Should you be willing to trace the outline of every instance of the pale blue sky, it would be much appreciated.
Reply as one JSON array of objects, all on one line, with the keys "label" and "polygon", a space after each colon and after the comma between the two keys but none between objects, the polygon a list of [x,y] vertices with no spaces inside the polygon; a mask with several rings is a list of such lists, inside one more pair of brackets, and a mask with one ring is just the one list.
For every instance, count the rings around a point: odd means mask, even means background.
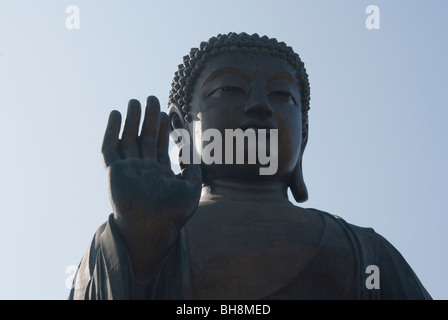
[{"label": "pale blue sky", "polygon": [[[316,208],[336,214],[353,224],[372,227],[386,238],[401,252],[434,299],[448,299],[446,269],[448,262],[447,203],[448,177],[446,77],[448,69],[447,21],[448,3],[444,0],[421,1],[349,0],[204,1],[42,0],[0,0],[0,200],[1,206],[0,241],[0,299],[67,299],[66,268],[79,263],[96,228],[105,221],[111,210],[106,187],[106,176],[101,162],[100,146],[108,114],[113,108],[124,112],[128,99],[135,98],[142,100],[153,93],[166,106],[172,75],[190,48],[214,35],[231,31],[264,34],[286,42],[300,54],[310,75],[311,90],[310,135],[303,165],[310,198],[303,206]],[[380,30],[367,30],[365,9],[372,3],[380,8]],[[65,25],[67,5],[77,5],[80,10],[80,30],[68,30]]]}]

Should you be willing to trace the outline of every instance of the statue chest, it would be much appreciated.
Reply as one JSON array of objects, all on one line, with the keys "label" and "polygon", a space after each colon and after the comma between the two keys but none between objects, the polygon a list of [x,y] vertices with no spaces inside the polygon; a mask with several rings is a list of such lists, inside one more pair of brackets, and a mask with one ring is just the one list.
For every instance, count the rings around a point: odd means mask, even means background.
[{"label": "statue chest", "polygon": [[225,204],[201,206],[185,227],[187,236],[189,260],[193,299],[260,299],[278,290],[297,276],[302,266],[306,264],[312,256],[319,242],[321,234],[321,226],[318,219],[309,218],[297,212],[297,207],[285,206],[259,205]]}]

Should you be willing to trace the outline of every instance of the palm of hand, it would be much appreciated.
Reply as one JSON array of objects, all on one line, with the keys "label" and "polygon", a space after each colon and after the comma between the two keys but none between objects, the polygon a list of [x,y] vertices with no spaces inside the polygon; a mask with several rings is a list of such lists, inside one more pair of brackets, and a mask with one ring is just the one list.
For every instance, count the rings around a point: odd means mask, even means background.
[{"label": "palm of hand", "polygon": [[169,119],[165,113],[161,113],[158,101],[155,97],[149,97],[143,122],[140,137],[138,133],[141,111],[140,103],[134,99],[129,102],[126,119],[121,139],[118,138],[121,124],[121,114],[117,111],[111,112],[105,134],[102,151],[105,166],[108,172],[109,192],[116,219],[125,225],[142,227],[156,221],[164,221],[172,223],[179,229],[185,224],[195,211],[199,200],[201,189],[201,172],[198,165],[191,165],[186,167],[180,176],[176,177],[170,167],[170,162],[168,154],[169,130]]}]

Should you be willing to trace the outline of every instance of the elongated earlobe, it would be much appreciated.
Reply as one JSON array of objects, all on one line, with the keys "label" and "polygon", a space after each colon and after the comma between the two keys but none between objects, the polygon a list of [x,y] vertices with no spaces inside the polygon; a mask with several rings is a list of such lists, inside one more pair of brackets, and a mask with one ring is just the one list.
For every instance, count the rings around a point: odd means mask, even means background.
[{"label": "elongated earlobe", "polygon": [[289,186],[296,202],[301,203],[302,203],[308,200],[308,191],[305,183],[303,178],[302,165],[302,159],[300,158],[297,164]]},{"label": "elongated earlobe", "polygon": [[308,137],[308,124],[307,119],[303,126],[302,139],[301,149],[298,161],[295,168],[294,172],[290,180],[289,185],[292,194],[296,202],[301,203],[308,201],[308,191],[306,185],[304,181],[302,167],[302,160],[304,151],[307,143]]}]

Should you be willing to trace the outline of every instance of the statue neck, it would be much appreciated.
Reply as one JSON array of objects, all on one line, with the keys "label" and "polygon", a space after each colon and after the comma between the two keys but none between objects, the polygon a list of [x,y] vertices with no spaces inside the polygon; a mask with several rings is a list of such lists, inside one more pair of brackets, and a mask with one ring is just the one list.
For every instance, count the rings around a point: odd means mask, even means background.
[{"label": "statue neck", "polygon": [[203,186],[201,198],[201,201],[209,200],[213,200],[217,198],[225,198],[229,199],[249,202],[254,201],[285,202],[289,202],[287,192],[287,184],[280,182],[252,181],[232,179],[213,179]]}]

